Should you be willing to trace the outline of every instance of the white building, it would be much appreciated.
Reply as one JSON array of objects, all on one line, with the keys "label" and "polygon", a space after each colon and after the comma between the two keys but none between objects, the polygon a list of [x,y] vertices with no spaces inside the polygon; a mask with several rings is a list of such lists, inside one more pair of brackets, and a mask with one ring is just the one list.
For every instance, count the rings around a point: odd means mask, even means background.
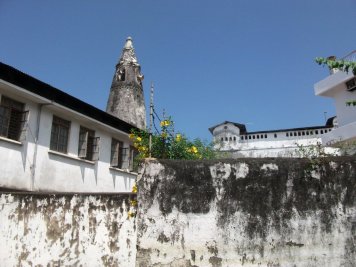
[{"label": "white building", "polygon": [[129,136],[130,130],[135,127],[115,117],[22,72],[0,62],[0,188],[34,191],[73,192],[130,192],[137,174],[132,171],[132,162],[134,151]]},{"label": "white building", "polygon": [[[347,105],[348,101],[356,100],[356,78],[351,71],[348,73],[334,69],[330,71],[330,76],[327,77],[314,85],[315,95],[334,98],[337,118],[337,127],[327,134],[322,137],[322,143],[325,145],[330,145],[342,141],[354,141],[356,138],[356,106],[352,105]],[[356,50],[342,59],[346,60],[356,62]]]},{"label": "white building", "polygon": [[[228,154],[229,157],[296,157],[300,156],[300,147],[307,147],[319,145],[322,136],[330,132],[333,128],[334,118],[330,118],[327,122],[325,126],[319,126],[299,128],[284,129],[252,132],[247,132],[245,125],[227,121],[212,127],[208,129],[212,134],[217,149]],[[328,153],[335,153],[334,149],[327,148],[325,152]]]}]

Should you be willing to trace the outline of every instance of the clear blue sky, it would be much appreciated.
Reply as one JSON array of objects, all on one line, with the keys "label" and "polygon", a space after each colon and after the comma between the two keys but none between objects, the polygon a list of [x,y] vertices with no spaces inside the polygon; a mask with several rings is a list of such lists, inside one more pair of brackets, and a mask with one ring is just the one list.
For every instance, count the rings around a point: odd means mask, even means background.
[{"label": "clear blue sky", "polygon": [[115,66],[127,36],[132,36],[137,56],[145,76],[144,85],[146,104],[149,98],[149,87],[152,80],[155,85],[155,102],[157,111],[161,113],[163,109],[174,118],[177,130],[184,132],[191,138],[199,137],[207,140],[211,138],[208,128],[223,121],[228,120],[246,124],[248,131],[266,130],[319,125],[324,125],[324,110],[329,117],[336,113],[331,99],[314,96],[313,84],[329,75],[328,71],[314,63],[314,57],[334,55],[341,57],[356,48],[356,0],[232,0],[216,1],[186,0],[172,1],[162,0],[120,1],[68,0],[56,1],[38,0],[34,1],[0,0],[0,60],[101,109],[105,110]]}]

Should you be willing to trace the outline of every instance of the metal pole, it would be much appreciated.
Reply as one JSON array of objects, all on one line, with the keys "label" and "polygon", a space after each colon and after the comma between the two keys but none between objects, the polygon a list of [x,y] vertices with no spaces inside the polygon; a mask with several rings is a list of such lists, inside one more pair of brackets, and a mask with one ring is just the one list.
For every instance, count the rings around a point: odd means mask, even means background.
[{"label": "metal pole", "polygon": [[153,115],[153,95],[154,91],[153,82],[151,82],[150,100],[150,119],[149,136],[149,155],[150,159],[152,156],[152,152],[151,154],[152,148],[152,131]]}]

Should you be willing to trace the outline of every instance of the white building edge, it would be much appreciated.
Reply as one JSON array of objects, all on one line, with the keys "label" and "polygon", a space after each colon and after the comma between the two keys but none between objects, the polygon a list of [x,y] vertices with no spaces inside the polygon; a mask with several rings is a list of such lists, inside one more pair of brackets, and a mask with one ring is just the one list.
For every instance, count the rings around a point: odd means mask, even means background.
[{"label": "white building edge", "polygon": [[136,177],[136,173],[132,171],[134,150],[129,137],[130,130],[135,127],[117,118],[24,73],[0,62],[0,190],[6,190],[10,189],[15,190],[57,192],[130,192]]},{"label": "white building edge", "polygon": [[[347,101],[356,101],[356,76],[350,71],[347,73],[336,69],[332,69],[329,76],[315,84],[314,89],[316,95],[320,96],[333,98],[335,102],[337,120],[337,124],[332,131],[322,137],[322,143],[327,146],[337,144],[341,142],[356,142],[356,106],[352,105],[347,105]],[[341,59],[349,61],[356,62],[356,49],[352,52]]]},{"label": "white building edge", "polygon": [[[244,124],[226,121],[208,129],[212,134],[216,149],[222,152],[227,153],[226,157],[290,157],[313,156],[314,152],[316,157],[321,145],[323,146],[323,153],[334,155],[340,154],[340,149],[331,147],[337,144],[348,142],[356,142],[356,78],[352,71],[347,73],[336,69],[332,69],[329,76],[314,85],[315,94],[319,96],[331,97],[335,100],[335,104],[337,116],[329,119],[324,126],[318,126],[264,131],[252,132],[248,132]],[[356,50],[341,59],[356,62]],[[354,105],[347,105],[347,101],[354,101]],[[347,152],[347,148],[343,148],[343,152]],[[354,152],[351,147],[351,153],[356,153]]]}]

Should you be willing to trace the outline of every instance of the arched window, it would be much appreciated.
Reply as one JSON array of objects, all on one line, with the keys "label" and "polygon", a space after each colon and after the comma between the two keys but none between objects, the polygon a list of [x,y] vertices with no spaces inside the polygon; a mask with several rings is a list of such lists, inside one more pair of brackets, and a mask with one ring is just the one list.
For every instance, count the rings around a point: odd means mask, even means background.
[{"label": "arched window", "polygon": [[120,81],[125,81],[125,75],[126,77],[125,73],[125,69],[123,68],[124,69],[120,69],[117,74],[117,79]]}]

